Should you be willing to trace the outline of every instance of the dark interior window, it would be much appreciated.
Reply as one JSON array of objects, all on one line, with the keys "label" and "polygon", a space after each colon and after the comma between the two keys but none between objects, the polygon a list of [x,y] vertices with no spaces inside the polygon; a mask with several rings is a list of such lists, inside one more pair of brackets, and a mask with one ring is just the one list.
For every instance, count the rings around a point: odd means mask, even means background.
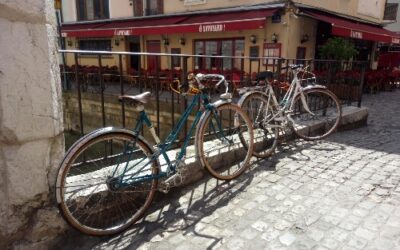
[{"label": "dark interior window", "polygon": [[109,17],[109,0],[76,0],[77,2],[77,8],[78,20],[81,21],[87,20],[108,19]]},{"label": "dark interior window", "polygon": [[79,43],[79,49],[82,50],[101,51],[111,51],[111,40],[80,40]]}]

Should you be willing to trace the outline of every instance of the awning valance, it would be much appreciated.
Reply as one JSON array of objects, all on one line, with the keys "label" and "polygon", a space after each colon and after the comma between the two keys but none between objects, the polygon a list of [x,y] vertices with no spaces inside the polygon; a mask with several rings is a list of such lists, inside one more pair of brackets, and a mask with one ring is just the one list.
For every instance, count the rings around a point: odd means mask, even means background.
[{"label": "awning valance", "polygon": [[266,23],[266,18],[273,15],[277,9],[266,9],[262,10],[255,10],[236,12],[223,13],[201,14],[181,16],[164,17],[140,19],[135,19],[120,21],[111,21],[106,23],[76,24],[63,25],[61,31],[63,37],[111,37],[117,35],[123,35],[127,36],[134,35],[146,35],[157,34],[190,33],[217,32],[229,31],[246,30],[264,28]]},{"label": "awning valance", "polygon": [[334,35],[353,38],[358,39],[374,41],[388,43],[400,44],[400,36],[393,32],[385,29],[381,27],[363,23],[361,23],[339,17],[310,10],[303,11],[306,15],[318,20],[332,24],[332,34]]}]

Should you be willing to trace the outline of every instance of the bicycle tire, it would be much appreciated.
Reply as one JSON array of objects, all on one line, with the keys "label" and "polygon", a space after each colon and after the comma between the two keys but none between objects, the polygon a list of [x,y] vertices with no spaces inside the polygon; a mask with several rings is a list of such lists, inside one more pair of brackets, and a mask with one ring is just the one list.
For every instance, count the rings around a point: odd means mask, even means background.
[{"label": "bicycle tire", "polygon": [[120,172],[126,164],[135,164],[141,160],[147,160],[149,164],[141,164],[139,168],[133,168],[123,178],[132,178],[157,174],[160,166],[156,160],[152,160],[149,156],[153,154],[153,150],[143,139],[123,130],[115,131],[105,131],[96,133],[84,137],[71,148],[66,155],[61,165],[57,176],[56,193],[61,212],[67,221],[76,229],[86,234],[98,236],[119,233],[140,219],[151,203],[157,188],[158,179],[154,178],[124,187],[117,187],[118,181],[109,174],[114,171]]},{"label": "bicycle tire", "polygon": [[311,88],[303,92],[305,99],[310,110],[315,116],[306,111],[301,100],[301,94],[295,97],[294,104],[292,112],[289,116],[292,123],[292,129],[297,136],[306,140],[316,140],[325,138],[336,130],[339,125],[341,119],[342,113],[341,105],[336,95],[327,89],[319,88]]},{"label": "bicycle tire", "polygon": [[[239,176],[248,168],[252,154],[253,146],[253,132],[250,120],[244,111],[237,105],[229,103],[224,103],[220,105],[216,105],[214,109],[206,111],[202,117],[197,128],[195,140],[196,149],[201,163],[213,177],[222,180],[231,180]],[[239,134],[245,138],[246,147],[244,146]]]},{"label": "bicycle tire", "polygon": [[241,108],[247,113],[251,121],[253,126],[254,136],[254,142],[253,155],[259,158],[265,158],[271,155],[274,151],[277,145],[279,136],[279,130],[278,123],[271,117],[277,112],[274,108],[272,101],[268,102],[268,97],[264,92],[254,91],[242,96],[238,103]]}]

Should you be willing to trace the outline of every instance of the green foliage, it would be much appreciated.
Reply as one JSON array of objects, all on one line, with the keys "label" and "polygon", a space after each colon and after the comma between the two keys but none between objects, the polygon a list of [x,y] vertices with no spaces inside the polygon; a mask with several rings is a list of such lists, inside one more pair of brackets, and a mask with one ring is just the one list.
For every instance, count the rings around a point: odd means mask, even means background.
[{"label": "green foliage", "polygon": [[358,54],[358,52],[355,48],[354,44],[353,44],[348,40],[339,37],[335,37],[333,38],[329,38],[327,42],[321,47],[320,51],[321,55],[324,59],[341,60],[348,60]]}]

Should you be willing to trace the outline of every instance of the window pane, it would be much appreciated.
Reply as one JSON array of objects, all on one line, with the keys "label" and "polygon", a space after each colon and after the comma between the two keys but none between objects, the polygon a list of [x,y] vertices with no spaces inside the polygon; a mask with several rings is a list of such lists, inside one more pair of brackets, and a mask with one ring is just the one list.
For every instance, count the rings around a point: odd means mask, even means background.
[{"label": "window pane", "polygon": [[85,12],[86,8],[85,7],[85,1],[87,0],[77,0],[78,14],[78,20],[84,20],[86,19]]},{"label": "window pane", "polygon": [[[221,55],[226,56],[232,56],[232,52],[233,42],[232,40],[224,40],[226,41],[222,41],[221,50]],[[232,69],[232,59],[230,58],[223,58],[223,70]]]},{"label": "window pane", "polygon": [[[203,48],[204,42],[202,41],[196,41],[195,44],[195,55],[203,55]],[[197,57],[195,60],[195,69],[202,69],[203,67],[203,59],[205,59],[201,57]]]},{"label": "window pane", "polygon": [[[206,41],[205,44],[205,54],[208,55],[213,55],[213,56],[217,55],[217,45],[218,45],[217,41]],[[216,58],[206,58],[206,69],[216,68],[217,66],[217,62]]]},{"label": "window pane", "polygon": [[93,20],[94,18],[94,9],[93,0],[86,0],[86,9],[87,19],[89,20]]},{"label": "window pane", "polygon": [[102,0],[102,13],[101,18],[109,18],[109,0]]},{"label": "window pane", "polygon": [[111,51],[111,40],[80,40],[79,43],[79,49],[82,50],[104,51]]},{"label": "window pane", "polygon": [[[235,56],[243,56],[244,54],[244,40],[235,40]],[[241,68],[241,61],[243,61],[239,58],[235,58],[234,61],[234,68],[240,70]]]}]

